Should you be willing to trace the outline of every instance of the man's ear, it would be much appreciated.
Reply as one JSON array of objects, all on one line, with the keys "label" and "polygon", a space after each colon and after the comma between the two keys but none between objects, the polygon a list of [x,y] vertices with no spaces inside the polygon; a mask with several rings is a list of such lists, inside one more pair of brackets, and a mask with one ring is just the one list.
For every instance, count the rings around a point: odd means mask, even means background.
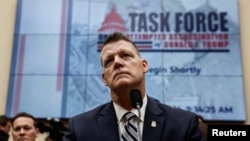
[{"label": "man's ear", "polygon": [[148,70],[148,64],[147,60],[143,59],[142,60],[143,71],[145,74]]},{"label": "man's ear", "polygon": [[35,132],[36,136],[37,138],[40,133],[39,128],[34,129],[37,131],[35,131],[36,133]]},{"label": "man's ear", "polygon": [[107,86],[108,85],[106,79],[104,75],[104,73],[102,73],[102,79],[105,86]]}]

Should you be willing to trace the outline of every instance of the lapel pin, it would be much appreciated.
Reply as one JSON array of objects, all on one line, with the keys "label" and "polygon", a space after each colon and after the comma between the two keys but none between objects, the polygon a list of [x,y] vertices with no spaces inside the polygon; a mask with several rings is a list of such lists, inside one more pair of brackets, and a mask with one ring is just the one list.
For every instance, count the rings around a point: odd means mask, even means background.
[{"label": "lapel pin", "polygon": [[151,127],[156,127],[156,121],[152,121],[151,123]]}]

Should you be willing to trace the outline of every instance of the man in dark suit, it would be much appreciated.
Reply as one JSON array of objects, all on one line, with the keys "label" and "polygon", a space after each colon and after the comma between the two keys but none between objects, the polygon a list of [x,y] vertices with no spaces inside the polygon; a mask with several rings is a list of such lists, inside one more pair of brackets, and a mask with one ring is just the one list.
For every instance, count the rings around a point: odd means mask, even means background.
[{"label": "man in dark suit", "polygon": [[5,115],[0,115],[0,141],[8,141],[9,137],[9,133],[11,129],[11,119]]},{"label": "man in dark suit", "polygon": [[[73,117],[69,120],[68,130],[63,138],[63,141],[127,141],[196,141],[205,141],[199,128],[198,117],[193,113],[179,109],[176,109],[161,103],[157,100],[147,96],[145,85],[145,74],[148,70],[148,61],[142,58],[135,44],[124,35],[120,33],[116,32],[107,37],[103,45],[101,53],[101,62],[103,70],[102,77],[103,83],[110,88],[110,93],[112,100],[111,102],[104,104],[92,110]],[[130,96],[131,90],[135,90],[134,89],[139,91],[142,98],[140,108],[136,107],[131,103]],[[135,114],[127,119],[123,116],[128,112]]]}]

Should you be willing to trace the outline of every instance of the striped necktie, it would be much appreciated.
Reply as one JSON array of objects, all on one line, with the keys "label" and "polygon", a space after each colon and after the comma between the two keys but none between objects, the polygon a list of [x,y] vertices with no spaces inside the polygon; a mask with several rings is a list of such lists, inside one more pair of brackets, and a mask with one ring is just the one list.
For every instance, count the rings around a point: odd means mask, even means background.
[{"label": "striped necktie", "polygon": [[121,136],[122,140],[123,141],[138,141],[138,131],[136,122],[134,121],[136,116],[135,114],[131,112],[126,112],[128,113],[125,113],[123,117],[126,119],[126,124],[124,126],[123,131]]}]

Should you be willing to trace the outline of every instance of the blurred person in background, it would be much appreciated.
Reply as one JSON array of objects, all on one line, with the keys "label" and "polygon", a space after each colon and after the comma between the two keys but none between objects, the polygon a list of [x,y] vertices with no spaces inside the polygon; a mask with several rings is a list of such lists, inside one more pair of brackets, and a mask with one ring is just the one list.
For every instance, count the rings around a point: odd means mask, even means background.
[{"label": "blurred person in background", "polygon": [[201,129],[202,133],[206,140],[208,140],[208,124],[207,123],[201,115],[198,115],[199,121],[199,128]]},{"label": "blurred person in background", "polygon": [[17,114],[13,117],[12,126],[13,130],[12,133],[13,141],[35,141],[39,134],[39,129],[37,125],[36,119],[31,114],[24,112],[22,112]]},{"label": "blurred person in background", "polygon": [[0,118],[0,141],[8,141],[9,137],[9,133],[11,128],[11,119],[5,115],[1,115]]}]

